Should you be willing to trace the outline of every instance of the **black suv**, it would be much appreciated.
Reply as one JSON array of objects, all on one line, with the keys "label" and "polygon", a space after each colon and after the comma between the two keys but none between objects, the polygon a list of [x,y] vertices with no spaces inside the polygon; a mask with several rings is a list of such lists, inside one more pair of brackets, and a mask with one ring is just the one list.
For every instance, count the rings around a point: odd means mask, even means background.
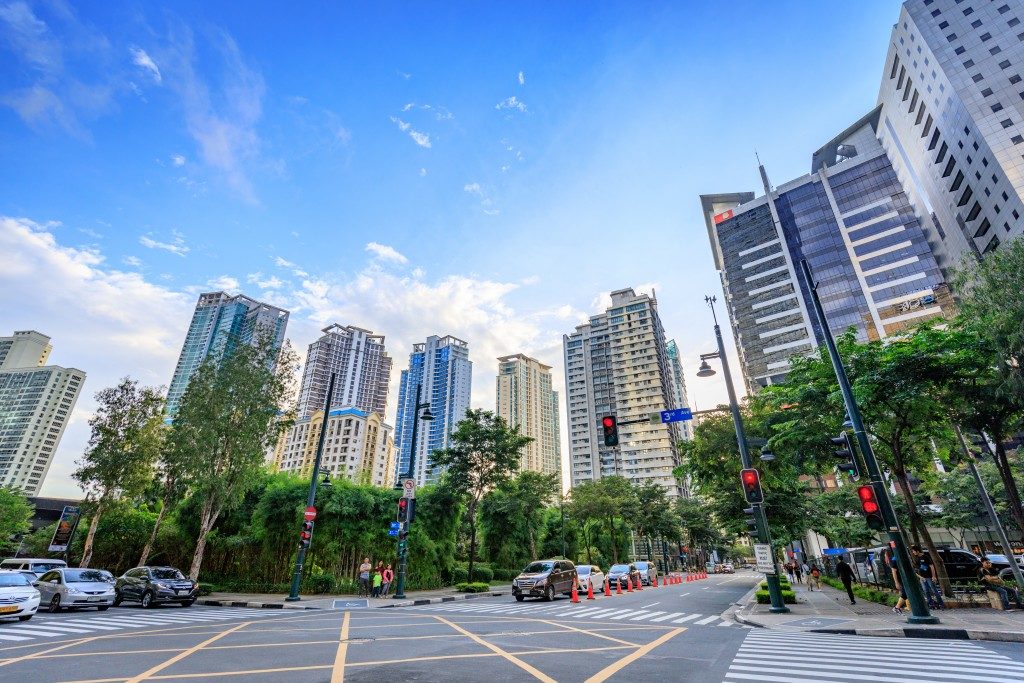
[{"label": "black suv", "polygon": [[557,593],[569,594],[578,579],[574,563],[567,560],[552,560],[533,561],[514,579],[512,586],[513,595],[517,601],[522,601],[527,597],[541,597],[548,601],[552,601]]},{"label": "black suv", "polygon": [[192,606],[198,595],[198,584],[185,577],[179,570],[171,567],[138,567],[130,570],[116,580],[114,606],[118,606],[123,601],[139,601],[144,608],[153,607],[160,603],[178,603],[185,607]]}]

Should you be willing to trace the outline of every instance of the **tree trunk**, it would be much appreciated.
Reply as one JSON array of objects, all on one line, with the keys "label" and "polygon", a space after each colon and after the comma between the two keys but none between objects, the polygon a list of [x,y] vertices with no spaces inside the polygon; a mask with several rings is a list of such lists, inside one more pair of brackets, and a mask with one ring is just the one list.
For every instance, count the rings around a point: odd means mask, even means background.
[{"label": "tree trunk", "polygon": [[137,566],[145,566],[154,545],[160,527],[168,507],[168,500],[163,500],[155,523],[149,538],[142,552]]},{"label": "tree trunk", "polygon": [[205,501],[203,505],[200,521],[200,529],[190,570],[189,577],[195,582],[198,578],[204,555],[207,538],[216,520],[219,513],[214,511],[212,501]]},{"label": "tree trunk", "polygon": [[920,536],[927,548],[932,564],[936,571],[937,578],[944,595],[950,598],[954,597],[951,583],[942,560],[927,528],[916,507],[911,487],[905,473],[894,473],[898,486],[907,504],[912,525],[916,525],[920,532]]},{"label": "tree trunk", "polygon": [[586,551],[588,564],[593,564],[591,547],[589,534],[587,528],[587,524],[585,521],[581,526],[583,532],[584,540],[586,547]]},{"label": "tree trunk", "polygon": [[79,566],[82,567],[88,567],[92,557],[95,536],[104,506],[104,500],[102,497],[98,502],[95,510],[92,516],[83,548],[83,554]]},{"label": "tree trunk", "polygon": [[614,523],[614,517],[609,517],[609,530],[612,547],[613,561],[614,565],[619,563],[617,544]]},{"label": "tree trunk", "polygon": [[468,580],[471,584],[473,580],[474,562],[476,546],[476,532],[475,503],[471,503],[467,512],[469,513],[470,535],[470,542],[468,564]]},{"label": "tree trunk", "polygon": [[532,559],[538,557],[537,553],[535,537],[532,527],[528,531],[528,536],[531,555]]},{"label": "tree trunk", "polygon": [[1009,463],[1006,452],[1001,440],[995,440],[995,461],[1006,492],[1008,505],[1012,517],[1020,532],[1024,535],[1024,510],[1022,506],[1020,494]]}]

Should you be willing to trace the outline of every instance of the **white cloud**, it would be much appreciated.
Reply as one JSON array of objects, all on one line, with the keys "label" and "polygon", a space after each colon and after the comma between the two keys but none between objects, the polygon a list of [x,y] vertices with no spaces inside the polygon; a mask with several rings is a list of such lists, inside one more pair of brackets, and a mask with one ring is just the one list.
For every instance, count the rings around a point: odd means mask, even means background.
[{"label": "white cloud", "polygon": [[162,75],[157,65],[146,51],[138,47],[130,46],[129,51],[132,57],[132,63],[146,71],[153,79],[158,84],[162,82]]},{"label": "white cloud", "polygon": [[432,145],[428,134],[420,132],[412,128],[411,124],[391,115],[390,119],[402,132],[406,132],[413,141],[418,145],[425,148],[431,148]]},{"label": "white cloud", "polygon": [[211,287],[218,290],[222,290],[230,292],[238,292],[240,284],[236,278],[225,275],[221,275],[208,281],[207,284]]},{"label": "white cloud", "polygon": [[482,188],[476,181],[471,183],[467,183],[463,188],[465,192],[479,196],[483,196]]},{"label": "white cloud", "polygon": [[525,84],[525,76],[524,71],[520,70],[517,75],[517,79],[520,86],[526,85]]},{"label": "white cloud", "polygon": [[389,245],[385,245],[375,242],[371,242],[366,245],[365,250],[374,254],[376,258],[385,261],[389,261],[401,264],[408,263],[408,258]]},{"label": "white cloud", "polygon": [[283,257],[278,256],[273,260],[278,267],[291,270],[296,277],[304,278],[308,276],[308,273],[296,264],[283,258]]},{"label": "white cloud", "polygon": [[495,105],[495,109],[501,110],[505,109],[510,110],[514,109],[524,113],[527,112],[527,108],[525,104],[515,96],[511,96]]},{"label": "white cloud", "polygon": [[406,80],[412,79],[412,75],[413,74],[400,71],[396,71],[396,74],[402,78]]},{"label": "white cloud", "polygon": [[173,232],[173,242],[163,242],[153,239],[150,234],[144,235],[139,238],[139,243],[146,248],[162,250],[183,257],[190,251],[183,238],[178,232]]},{"label": "white cloud", "polygon": [[183,155],[179,154],[173,154],[170,158],[173,166],[178,167],[185,165],[186,159]]},{"label": "white cloud", "polygon": [[425,177],[427,174],[427,169],[425,168],[421,168],[419,172],[419,174],[421,177]]},{"label": "white cloud", "polygon": [[128,255],[130,256],[125,256],[122,260],[123,263],[129,266],[135,267],[139,267],[142,265],[142,261],[136,256]]},{"label": "white cloud", "polygon": [[247,275],[247,283],[256,284],[260,289],[267,290],[280,289],[286,282],[275,276],[266,277],[260,272]]}]

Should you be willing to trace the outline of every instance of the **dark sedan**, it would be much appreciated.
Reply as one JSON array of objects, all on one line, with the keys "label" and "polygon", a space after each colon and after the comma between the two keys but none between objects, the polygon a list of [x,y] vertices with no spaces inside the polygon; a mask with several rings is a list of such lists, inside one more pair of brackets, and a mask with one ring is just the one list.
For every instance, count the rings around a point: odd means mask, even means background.
[{"label": "dark sedan", "polygon": [[116,580],[115,589],[114,607],[125,601],[139,602],[145,608],[152,607],[162,603],[177,603],[185,607],[192,606],[198,595],[198,584],[185,577],[179,570],[171,567],[138,567],[127,572]]}]

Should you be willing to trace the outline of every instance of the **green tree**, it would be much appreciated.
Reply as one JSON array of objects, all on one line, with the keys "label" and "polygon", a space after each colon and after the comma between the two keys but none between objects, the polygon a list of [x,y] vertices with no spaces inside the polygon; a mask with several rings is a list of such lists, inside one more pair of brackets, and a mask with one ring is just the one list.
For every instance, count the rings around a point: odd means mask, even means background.
[{"label": "green tree", "polygon": [[90,522],[85,540],[80,566],[88,567],[92,559],[95,536],[104,511],[112,501],[124,496],[131,497],[141,494],[153,476],[153,467],[164,437],[164,428],[161,418],[164,401],[158,389],[138,386],[138,382],[126,377],[116,386],[104,389],[96,394],[97,410],[89,422],[92,432],[86,451],[73,474],[93,504]]},{"label": "green tree", "polygon": [[701,565],[710,555],[711,549],[722,542],[722,535],[707,504],[700,498],[677,498],[673,506],[682,534],[682,539],[687,548],[687,553],[692,558],[696,558]]},{"label": "green tree", "polygon": [[288,345],[279,350],[268,335],[263,334],[252,344],[233,344],[230,352],[219,361],[208,359],[202,363],[190,380],[180,404],[168,438],[167,460],[176,472],[180,472],[185,486],[200,504],[196,542],[189,574],[195,580],[199,575],[208,538],[220,516],[241,504],[247,491],[257,482],[263,470],[266,451],[275,444],[279,434],[290,426],[287,420],[278,419],[279,406],[285,403],[296,368],[295,356]]},{"label": "green tree", "polygon": [[809,508],[810,526],[813,530],[827,538],[835,547],[860,547],[868,545],[876,534],[868,528],[864,516],[859,512],[860,504],[853,487],[842,487],[824,491],[811,496]]},{"label": "green tree", "polygon": [[531,439],[520,434],[518,426],[510,428],[504,419],[489,411],[478,409],[469,409],[464,420],[459,422],[447,448],[434,451],[431,456],[433,465],[445,470],[446,484],[465,501],[470,537],[468,557],[468,568],[469,580],[473,581],[473,571],[477,546],[477,509],[486,492],[504,482],[518,469],[522,451]]},{"label": "green tree", "polygon": [[674,513],[665,487],[653,482],[645,482],[634,486],[635,506],[626,510],[626,519],[644,545],[649,560],[653,559],[651,554],[653,542],[657,539],[663,539],[667,541],[678,542],[681,535],[677,517]]},{"label": "green tree", "polygon": [[28,501],[27,497],[19,490],[9,487],[0,487],[0,552],[6,552],[18,545],[18,539],[30,531],[30,522],[34,512],[34,508]]},{"label": "green tree", "polygon": [[544,511],[558,494],[559,480],[557,475],[526,471],[501,483],[493,490],[485,495],[480,504],[480,520],[487,556],[493,562],[507,568],[518,567],[529,560],[538,558],[538,543]]}]

